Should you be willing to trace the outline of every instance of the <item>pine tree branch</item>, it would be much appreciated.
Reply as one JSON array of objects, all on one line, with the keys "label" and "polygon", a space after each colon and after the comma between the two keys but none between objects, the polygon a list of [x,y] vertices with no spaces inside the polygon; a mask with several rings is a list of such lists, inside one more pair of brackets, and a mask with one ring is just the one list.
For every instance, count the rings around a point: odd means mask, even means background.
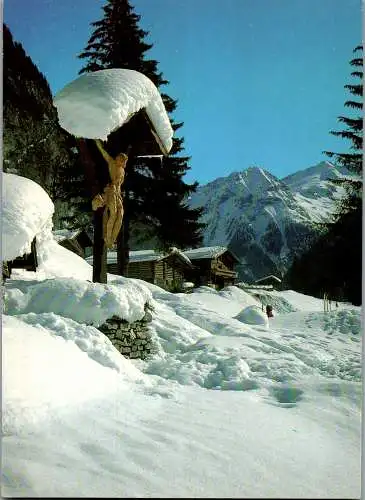
[{"label": "pine tree branch", "polygon": [[363,85],[361,84],[354,85],[348,84],[343,87],[347,89],[354,95],[361,96],[363,95]]},{"label": "pine tree branch", "polygon": [[338,116],[338,121],[345,123],[347,125],[355,131],[361,131],[363,127],[363,119],[359,117],[359,118],[354,119],[342,116]]},{"label": "pine tree branch", "polygon": [[331,131],[330,133],[335,136],[343,137],[352,141],[356,149],[361,149],[363,144],[362,137],[352,132],[348,131]]},{"label": "pine tree branch", "polygon": [[349,107],[355,109],[363,109],[363,104],[362,102],[350,101],[346,101],[345,104],[346,107]]},{"label": "pine tree branch", "polygon": [[356,58],[354,59],[349,63],[353,66],[362,66],[363,64],[363,59],[361,58]]}]

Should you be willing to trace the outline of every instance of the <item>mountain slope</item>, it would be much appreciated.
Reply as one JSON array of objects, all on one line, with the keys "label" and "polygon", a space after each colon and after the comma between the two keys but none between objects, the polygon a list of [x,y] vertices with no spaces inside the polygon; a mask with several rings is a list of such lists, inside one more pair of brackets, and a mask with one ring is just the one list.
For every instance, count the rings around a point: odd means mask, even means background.
[{"label": "mountain slope", "polygon": [[[32,180],[41,185],[55,202],[55,211],[54,222],[56,227],[62,227],[60,218],[71,211],[71,205],[64,200],[72,197],[68,195],[71,188],[75,190],[73,183],[76,176],[75,171],[75,154],[71,149],[74,144],[74,139],[59,126],[57,111],[53,104],[52,94],[48,83],[45,77],[25,51],[22,45],[14,40],[10,30],[4,23],[3,30],[4,72],[3,77],[3,168],[5,172],[21,175]],[[80,190],[77,190],[75,197],[80,195]]]},{"label": "mountain slope", "polygon": [[319,231],[315,223],[327,221],[334,208],[335,202],[342,194],[342,188],[331,183],[329,178],[338,178],[348,172],[336,168],[328,162],[322,162],[317,165],[291,175],[281,180],[262,168],[251,167],[241,172],[235,172],[226,177],[219,178],[199,188],[189,199],[188,204],[193,208],[204,206],[203,222],[207,224],[204,234],[204,245],[227,245],[241,258],[241,265],[237,268],[241,279],[251,281],[268,274],[275,274],[280,276],[286,271],[294,256],[304,250],[311,240],[315,238]]}]

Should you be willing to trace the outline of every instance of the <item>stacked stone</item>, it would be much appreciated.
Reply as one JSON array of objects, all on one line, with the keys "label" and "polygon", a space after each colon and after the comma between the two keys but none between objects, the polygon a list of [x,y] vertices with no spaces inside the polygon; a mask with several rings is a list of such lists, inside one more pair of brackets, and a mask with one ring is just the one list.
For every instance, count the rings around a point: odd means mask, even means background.
[{"label": "stacked stone", "polygon": [[106,335],[119,352],[126,357],[134,359],[145,359],[154,352],[153,341],[152,343],[151,335],[148,329],[148,323],[152,321],[152,316],[150,312],[146,311],[145,315],[141,320],[131,323],[128,322],[116,316],[107,319],[105,323],[99,327],[99,330]]}]

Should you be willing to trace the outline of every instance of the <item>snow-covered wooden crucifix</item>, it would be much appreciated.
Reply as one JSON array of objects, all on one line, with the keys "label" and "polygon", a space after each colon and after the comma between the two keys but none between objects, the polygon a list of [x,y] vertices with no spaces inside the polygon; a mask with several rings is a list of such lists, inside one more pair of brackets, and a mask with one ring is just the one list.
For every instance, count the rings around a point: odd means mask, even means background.
[{"label": "snow-covered wooden crucifix", "polygon": [[[77,138],[92,199],[92,207],[95,212],[94,224],[93,281],[106,282],[106,249],[111,247],[115,242],[123,222],[123,203],[121,194],[123,187],[125,170],[128,160],[128,150],[134,147],[134,155],[162,153],[167,156],[172,146],[173,131],[161,97],[155,85],[144,75],[134,70],[120,69],[107,69],[85,74],[65,86],[54,98],[54,103],[58,111],[60,126]],[[101,178],[87,150],[90,140],[94,141],[105,162],[102,168],[108,167],[108,172],[103,172]],[[102,141],[106,141],[122,127],[118,140],[119,152],[112,156],[105,148]],[[148,129],[150,140],[136,141],[136,134],[141,128]]]}]

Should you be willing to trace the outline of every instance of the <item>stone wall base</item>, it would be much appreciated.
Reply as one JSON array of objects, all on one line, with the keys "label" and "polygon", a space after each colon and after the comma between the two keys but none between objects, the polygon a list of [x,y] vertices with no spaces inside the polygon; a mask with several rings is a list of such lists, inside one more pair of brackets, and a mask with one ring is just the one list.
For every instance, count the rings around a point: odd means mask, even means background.
[{"label": "stone wall base", "polygon": [[148,328],[148,323],[152,322],[152,315],[149,311],[150,307],[146,304],[145,309],[145,315],[141,320],[131,323],[114,315],[98,328],[101,332],[105,334],[116,348],[123,356],[134,359],[145,359],[150,356],[156,351]]}]

